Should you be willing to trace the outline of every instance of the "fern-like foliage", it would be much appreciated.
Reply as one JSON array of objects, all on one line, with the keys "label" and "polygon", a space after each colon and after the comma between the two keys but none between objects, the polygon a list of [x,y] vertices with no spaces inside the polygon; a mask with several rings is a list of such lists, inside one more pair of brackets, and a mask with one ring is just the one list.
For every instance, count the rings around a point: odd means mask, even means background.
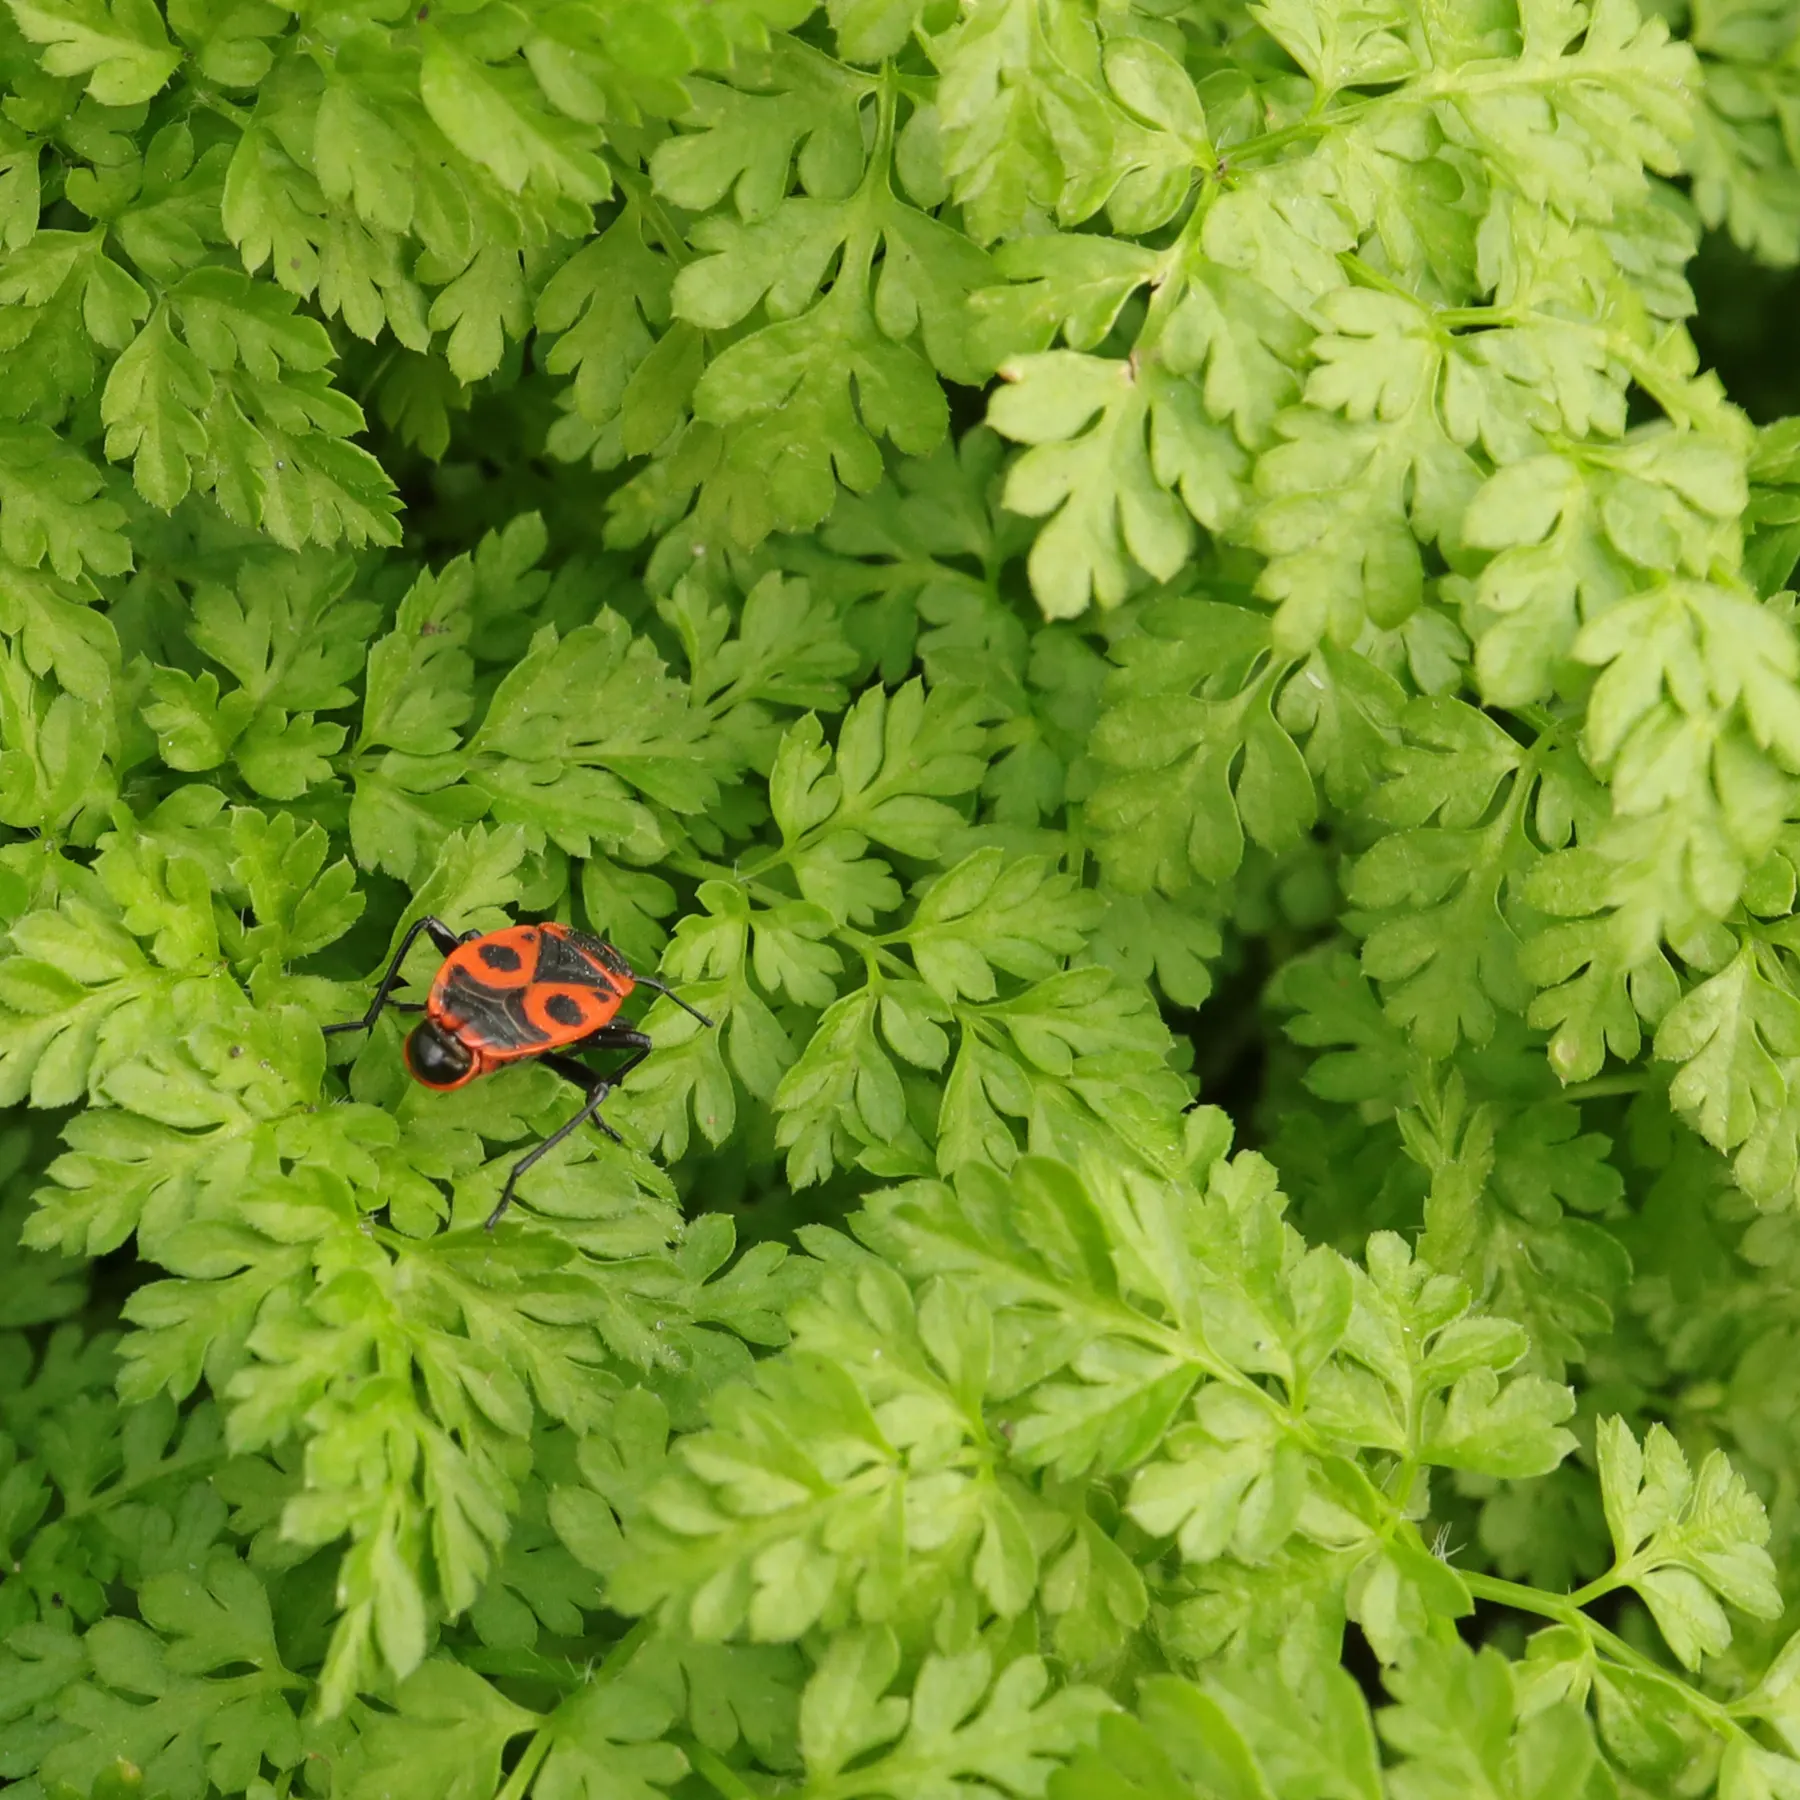
[{"label": "fern-like foliage", "polygon": [[[1796,17],[1770,0],[1684,10],[1617,0],[567,0],[298,11],[276,0],[5,0],[0,20],[0,1771],[25,1800],[763,1800],[1163,1800],[1800,1794],[1793,1298],[1800,1280],[1800,445],[1784,390],[1736,374],[1787,330],[1766,274],[1800,262]],[[482,1228],[517,1157],[571,1115],[573,1090],[529,1063],[444,1094],[407,1080],[396,1022],[340,1038],[408,924],[429,912],[466,931],[549,917],[604,933],[713,1022],[657,998],[641,1015],[655,1048],[585,1130],[533,1167],[498,1229]],[[418,1002],[436,967],[419,948],[398,993]]]}]

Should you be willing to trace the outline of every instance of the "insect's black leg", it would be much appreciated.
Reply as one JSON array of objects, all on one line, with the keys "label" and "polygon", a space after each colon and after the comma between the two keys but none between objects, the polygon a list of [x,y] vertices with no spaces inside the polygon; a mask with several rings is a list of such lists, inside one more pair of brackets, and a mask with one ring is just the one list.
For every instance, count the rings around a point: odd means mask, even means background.
[{"label": "insect's black leg", "polygon": [[512,1167],[497,1203],[485,1224],[491,1231],[511,1203],[516,1183],[539,1159],[589,1119],[617,1143],[625,1147],[617,1132],[599,1115],[599,1107],[624,1076],[648,1055],[653,1045],[647,1036],[631,1027],[608,1024],[581,1042],[581,1049],[629,1049],[636,1052],[610,1073],[599,1076],[569,1055],[550,1053],[538,1059],[547,1069],[585,1090],[588,1100],[578,1112],[524,1156]]},{"label": "insect's black leg", "polygon": [[446,956],[462,941],[440,920],[430,915],[414,921],[403,937],[365,1014],[361,1018],[322,1027],[326,1036],[338,1032],[372,1028],[399,981],[403,961],[421,932],[428,934],[435,947]]},{"label": "insect's black leg", "polygon": [[600,1050],[630,1050],[636,1053],[610,1072],[609,1078],[616,1086],[653,1048],[652,1040],[636,1027],[620,1024],[606,1024],[579,1042],[577,1048],[584,1052]]},{"label": "insect's black leg", "polygon": [[558,1056],[547,1056],[540,1059],[558,1074],[586,1088],[586,1102],[571,1118],[518,1160],[509,1173],[497,1203],[486,1221],[486,1229],[492,1231],[511,1203],[516,1184],[531,1167],[590,1118],[616,1142],[622,1142],[617,1133],[598,1116],[598,1109],[614,1085],[610,1078],[597,1075],[572,1059]]},{"label": "insect's black leg", "polygon": [[636,985],[647,987],[665,995],[697,1019],[704,1025],[710,1027],[715,1023],[660,981],[641,975],[634,975]]}]

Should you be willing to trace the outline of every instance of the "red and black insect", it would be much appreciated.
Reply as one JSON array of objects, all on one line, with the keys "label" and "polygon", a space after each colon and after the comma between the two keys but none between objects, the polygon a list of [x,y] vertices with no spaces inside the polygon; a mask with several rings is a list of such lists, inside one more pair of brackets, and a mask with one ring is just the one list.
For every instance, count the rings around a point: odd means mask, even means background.
[{"label": "red and black insect", "polygon": [[[436,917],[424,917],[407,930],[363,1018],[325,1027],[326,1034],[372,1028],[385,1006],[426,1015],[405,1040],[404,1057],[409,1071],[423,1086],[449,1091],[507,1064],[534,1059],[586,1092],[584,1107],[514,1164],[486,1226],[492,1229],[511,1202],[516,1183],[530,1167],[589,1118],[620,1144],[619,1136],[598,1114],[603,1100],[654,1047],[644,1032],[613,1021],[623,1001],[639,985],[661,991],[709,1027],[713,1023],[662,983],[635,973],[617,949],[602,939],[561,924],[519,925],[492,932],[455,933]],[[422,932],[446,958],[423,1004],[391,1000],[406,954]],[[629,1057],[606,1075],[597,1074],[565,1052],[625,1050]]]}]

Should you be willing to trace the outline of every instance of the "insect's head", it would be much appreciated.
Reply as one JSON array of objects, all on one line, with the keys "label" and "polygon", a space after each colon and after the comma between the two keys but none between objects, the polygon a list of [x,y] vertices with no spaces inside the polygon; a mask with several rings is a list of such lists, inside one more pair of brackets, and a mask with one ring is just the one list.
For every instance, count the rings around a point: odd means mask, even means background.
[{"label": "insect's head", "polygon": [[426,1018],[410,1033],[405,1044],[405,1059],[411,1074],[425,1086],[440,1089],[456,1088],[472,1077],[474,1070],[474,1055],[467,1045],[432,1019]]}]

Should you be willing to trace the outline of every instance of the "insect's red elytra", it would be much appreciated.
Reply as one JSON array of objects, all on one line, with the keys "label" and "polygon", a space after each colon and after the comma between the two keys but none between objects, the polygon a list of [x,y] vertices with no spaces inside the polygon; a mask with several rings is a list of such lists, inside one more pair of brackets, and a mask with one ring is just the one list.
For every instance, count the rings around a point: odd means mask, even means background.
[{"label": "insect's red elytra", "polygon": [[451,950],[434,981],[425,1005],[426,1019],[467,1047],[471,1054],[467,1070],[452,1081],[437,1080],[415,1068],[413,1072],[430,1086],[457,1087],[504,1064],[575,1045],[610,1023],[637,980],[621,956],[606,942],[558,924],[515,926],[462,941]]},{"label": "insect's red elytra", "polygon": [[[709,1027],[712,1022],[658,981],[636,974],[618,950],[603,939],[554,922],[458,935],[434,917],[418,919],[406,932],[363,1018],[324,1027],[327,1033],[371,1028],[385,1006],[425,1013],[404,1044],[408,1072],[425,1087],[451,1091],[509,1063],[535,1059],[584,1090],[588,1099],[576,1115],[519,1160],[510,1173],[487,1224],[491,1230],[508,1207],[517,1181],[541,1156],[590,1118],[615,1141],[622,1141],[598,1114],[601,1101],[652,1050],[651,1040],[635,1028],[615,1022],[620,1006],[639,984],[661,991]],[[445,959],[422,1006],[391,1000],[405,956],[420,933],[428,934]],[[565,1053],[604,1049],[629,1050],[627,1059],[603,1077]]]}]

